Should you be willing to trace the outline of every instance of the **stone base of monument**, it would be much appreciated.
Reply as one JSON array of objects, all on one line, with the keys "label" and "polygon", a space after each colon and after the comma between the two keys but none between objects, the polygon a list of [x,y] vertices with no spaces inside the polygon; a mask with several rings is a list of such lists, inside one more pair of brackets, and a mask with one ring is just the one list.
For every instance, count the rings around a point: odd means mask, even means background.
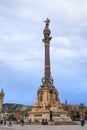
[{"label": "stone base of monument", "polygon": [[66,124],[68,124],[72,123],[72,120],[71,119],[64,110],[61,109],[61,111],[57,110],[57,108],[52,110],[51,108],[52,112],[52,113],[48,110],[40,108],[41,109],[34,108],[33,109],[29,114],[29,118],[30,118],[32,123],[35,123],[40,124],[38,123],[42,124],[40,123],[45,124],[47,123],[43,123],[46,122],[43,120],[47,120],[48,123],[47,124],[50,125]]},{"label": "stone base of monument", "polygon": [[32,113],[32,116],[30,113],[31,123],[32,124],[36,124],[40,125],[38,124],[47,125],[63,125],[66,124],[66,125],[70,124],[68,125],[72,124],[73,124],[73,123],[70,117],[66,116],[65,117],[61,115],[62,116],[58,117],[60,115],[56,113],[55,115],[53,112],[53,116],[52,119],[49,119],[49,113],[43,113],[45,114],[41,113],[39,113],[35,114],[37,113]]},{"label": "stone base of monument", "polygon": [[59,122],[52,121],[48,121],[48,125],[76,125],[76,123],[72,122],[63,122],[59,121]]},{"label": "stone base of monument", "polygon": [[55,125],[79,125],[79,123],[77,122],[70,121],[72,122],[55,122]]},{"label": "stone base of monument", "polygon": [[53,120],[49,120],[48,123],[48,125],[55,125],[55,121]]}]

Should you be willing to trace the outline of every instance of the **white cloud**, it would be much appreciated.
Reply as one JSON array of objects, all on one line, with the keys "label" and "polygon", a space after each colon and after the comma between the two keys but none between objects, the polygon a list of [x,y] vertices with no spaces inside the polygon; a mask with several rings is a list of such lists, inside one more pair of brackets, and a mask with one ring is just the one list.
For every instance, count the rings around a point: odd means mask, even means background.
[{"label": "white cloud", "polygon": [[[55,44],[55,46],[59,46],[60,48],[60,46],[65,47],[72,47],[72,45],[70,39],[67,37],[61,36],[57,36],[59,37],[55,37],[54,36],[53,41]],[[54,46],[54,45],[53,44],[53,46]]]},{"label": "white cloud", "polygon": [[30,34],[25,34],[27,35],[23,34],[19,34],[19,33],[15,35],[4,35],[0,36],[0,40],[3,42],[25,42],[30,40],[31,41],[32,41],[34,37]]}]

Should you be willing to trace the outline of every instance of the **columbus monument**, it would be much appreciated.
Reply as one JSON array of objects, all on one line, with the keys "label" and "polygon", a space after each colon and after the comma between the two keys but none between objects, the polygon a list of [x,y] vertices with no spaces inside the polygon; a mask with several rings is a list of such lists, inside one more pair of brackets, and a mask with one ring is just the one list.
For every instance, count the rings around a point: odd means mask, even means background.
[{"label": "columbus monument", "polygon": [[29,112],[29,116],[31,119],[31,121],[34,121],[36,119],[40,121],[43,119],[47,119],[48,123],[49,121],[60,122],[70,122],[71,120],[71,119],[68,115],[67,117],[67,112],[63,109],[59,99],[59,94],[57,90],[54,85],[53,86],[54,81],[51,75],[50,57],[50,42],[52,38],[53,37],[50,37],[51,32],[49,28],[50,19],[49,21],[48,17],[45,22],[45,27],[43,31],[43,33],[44,37],[42,41],[44,42],[45,56],[44,73],[44,77],[42,79],[42,84],[37,92],[37,98],[33,108],[31,112]]}]

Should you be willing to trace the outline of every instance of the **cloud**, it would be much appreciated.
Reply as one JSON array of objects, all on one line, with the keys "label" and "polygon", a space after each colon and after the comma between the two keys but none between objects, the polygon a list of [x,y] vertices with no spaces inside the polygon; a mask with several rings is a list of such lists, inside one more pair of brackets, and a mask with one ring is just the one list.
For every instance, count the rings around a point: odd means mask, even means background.
[{"label": "cloud", "polygon": [[[13,44],[15,43],[13,42],[7,45],[8,46],[2,45],[2,47],[0,49],[1,50],[0,54],[1,52],[0,60],[4,63],[8,65],[14,69],[21,70],[19,69],[24,70],[30,69],[28,70],[34,69],[34,65],[36,64],[37,68],[41,67],[40,63],[39,65],[38,62],[41,63],[42,59],[41,55],[41,51],[39,51],[40,47],[39,48],[35,47],[37,48],[33,48],[32,44],[30,47],[30,43],[28,46],[28,44],[24,44],[24,43],[19,44],[20,42],[18,43],[17,41],[17,44]],[[33,49],[30,49],[31,48]]]},{"label": "cloud", "polygon": [[33,38],[31,34],[30,33],[28,37],[28,34],[24,35],[26,34],[17,34],[15,35],[4,35],[0,36],[0,40],[6,42],[25,42],[29,40],[31,40],[32,42]]},{"label": "cloud", "polygon": [[[63,58],[64,59],[68,58],[72,58],[72,57],[76,59],[76,58],[87,57],[87,49],[86,40],[82,40],[84,39],[77,36],[78,37],[64,37],[60,36],[62,37],[58,36],[60,37],[54,37],[53,41],[52,42],[52,47],[51,50],[53,55],[54,53],[54,57],[57,57],[55,58],[59,57],[59,59]],[[85,41],[84,42],[84,43],[81,42]],[[55,52],[55,53],[52,52],[56,51]]]}]

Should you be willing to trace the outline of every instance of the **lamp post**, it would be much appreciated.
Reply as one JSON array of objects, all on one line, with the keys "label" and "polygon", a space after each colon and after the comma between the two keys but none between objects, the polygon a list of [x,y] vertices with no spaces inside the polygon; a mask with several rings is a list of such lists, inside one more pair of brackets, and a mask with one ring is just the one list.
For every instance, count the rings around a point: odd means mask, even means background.
[{"label": "lamp post", "polygon": [[12,121],[14,116],[13,112],[14,114],[14,110],[15,108],[14,107],[10,107],[9,109],[10,111],[9,122],[9,126],[12,126]]}]

